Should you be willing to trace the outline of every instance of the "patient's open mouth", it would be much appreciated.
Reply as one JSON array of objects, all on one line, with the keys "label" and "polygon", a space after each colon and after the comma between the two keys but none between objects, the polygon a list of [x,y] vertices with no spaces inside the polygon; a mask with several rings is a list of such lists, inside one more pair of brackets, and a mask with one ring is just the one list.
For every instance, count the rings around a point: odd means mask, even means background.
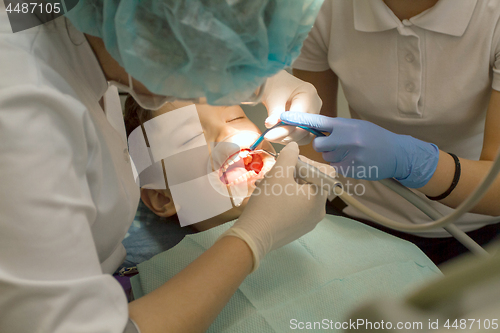
[{"label": "patient's open mouth", "polygon": [[219,177],[222,182],[230,186],[255,178],[261,173],[264,163],[262,154],[258,152],[254,152],[246,148],[232,155],[224,162],[219,171]]}]

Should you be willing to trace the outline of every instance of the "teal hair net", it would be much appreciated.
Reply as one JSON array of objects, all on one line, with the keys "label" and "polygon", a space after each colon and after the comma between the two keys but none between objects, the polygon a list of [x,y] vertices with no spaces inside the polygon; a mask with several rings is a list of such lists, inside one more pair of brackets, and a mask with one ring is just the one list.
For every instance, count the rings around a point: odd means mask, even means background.
[{"label": "teal hair net", "polygon": [[150,91],[158,95],[173,96],[183,99],[206,97],[209,104],[238,104],[249,97],[266,79],[292,63],[298,55],[303,42],[312,26],[323,0],[80,0],[76,7],[65,15],[82,32],[102,38],[108,51],[128,73],[145,85]]}]

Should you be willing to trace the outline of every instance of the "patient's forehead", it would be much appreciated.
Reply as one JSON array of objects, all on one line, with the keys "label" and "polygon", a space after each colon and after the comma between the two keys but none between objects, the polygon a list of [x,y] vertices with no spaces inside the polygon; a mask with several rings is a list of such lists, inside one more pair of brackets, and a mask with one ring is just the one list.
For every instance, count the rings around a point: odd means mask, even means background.
[{"label": "patient's forehead", "polygon": [[197,110],[201,121],[212,119],[218,120],[225,121],[234,116],[244,116],[246,117],[241,107],[237,105],[235,106],[219,106],[201,105],[197,105]]},{"label": "patient's forehead", "polygon": [[161,108],[154,112],[154,117],[194,104],[196,108],[202,127],[214,125],[214,124],[220,122],[226,122],[229,118],[234,117],[242,117],[247,118],[243,110],[239,105],[231,106],[214,106],[206,104],[195,104],[191,102],[187,101],[176,101],[167,103]]},{"label": "patient's forehead", "polygon": [[200,116],[218,115],[222,115],[227,114],[233,112],[239,112],[244,113],[242,108],[238,105],[230,106],[216,106],[205,104],[197,104],[187,101],[176,101],[172,102],[168,102],[158,110],[155,112],[155,116],[156,116],[181,108],[190,105],[195,105],[198,112]]},{"label": "patient's forehead", "polygon": [[194,104],[194,103],[187,101],[175,101],[173,102],[168,102],[163,105],[159,110],[153,112],[155,117],[180,108],[190,105]]}]

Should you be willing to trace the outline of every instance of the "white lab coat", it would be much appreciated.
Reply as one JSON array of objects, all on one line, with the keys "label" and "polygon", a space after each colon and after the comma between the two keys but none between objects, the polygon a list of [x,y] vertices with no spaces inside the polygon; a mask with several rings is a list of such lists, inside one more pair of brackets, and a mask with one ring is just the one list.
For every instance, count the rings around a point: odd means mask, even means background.
[{"label": "white lab coat", "polygon": [[[0,332],[123,332],[128,320],[127,300],[119,283],[110,275],[125,258],[125,250],[121,243],[133,219],[139,200],[139,189],[134,181],[123,128],[123,122],[116,89],[108,91],[108,85],[98,62],[83,34],[78,32],[63,16],[52,22],[15,34],[11,31],[2,2],[0,12]],[[105,93],[105,113],[99,103]]]}]

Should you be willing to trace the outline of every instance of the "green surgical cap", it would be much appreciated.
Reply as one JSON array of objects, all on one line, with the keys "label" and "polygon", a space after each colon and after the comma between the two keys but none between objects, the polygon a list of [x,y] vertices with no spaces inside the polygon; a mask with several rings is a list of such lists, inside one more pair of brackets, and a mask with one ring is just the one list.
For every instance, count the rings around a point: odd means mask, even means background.
[{"label": "green surgical cap", "polygon": [[323,0],[82,0],[66,15],[76,28],[85,33],[102,38],[108,51],[128,73],[141,82],[152,92],[159,95],[172,96],[183,99],[205,97],[210,104],[228,105],[237,104],[251,96],[266,79],[292,63],[298,55],[303,42],[312,26]]}]

